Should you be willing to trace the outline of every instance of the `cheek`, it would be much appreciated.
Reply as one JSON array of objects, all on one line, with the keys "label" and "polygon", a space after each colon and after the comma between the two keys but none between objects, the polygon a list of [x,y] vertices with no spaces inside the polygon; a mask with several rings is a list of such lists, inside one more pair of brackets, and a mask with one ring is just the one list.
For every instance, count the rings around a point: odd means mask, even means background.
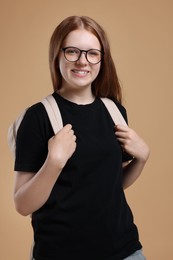
[{"label": "cheek", "polygon": [[59,65],[59,69],[62,76],[63,77],[65,77],[67,75],[68,63],[67,65],[64,61],[63,63],[60,59]]},{"label": "cheek", "polygon": [[64,73],[65,75],[68,68],[68,62],[66,62],[66,60],[64,58],[62,52],[59,57],[59,64],[58,62],[60,72],[63,77]]},{"label": "cheek", "polygon": [[98,75],[100,71],[101,63],[99,63],[99,65],[98,63],[94,69],[94,72],[95,76],[94,74],[95,78],[98,76]]}]

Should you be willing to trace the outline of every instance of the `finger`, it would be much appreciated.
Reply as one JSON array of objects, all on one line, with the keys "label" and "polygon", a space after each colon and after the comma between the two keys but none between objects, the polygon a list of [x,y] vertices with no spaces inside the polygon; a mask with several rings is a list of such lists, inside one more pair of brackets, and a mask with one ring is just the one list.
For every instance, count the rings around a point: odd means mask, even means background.
[{"label": "finger", "polygon": [[68,133],[72,136],[74,135],[74,130],[72,129],[70,129]]},{"label": "finger", "polygon": [[73,137],[74,142],[76,142],[76,136],[74,134]]},{"label": "finger", "polygon": [[120,125],[115,125],[115,131],[121,131],[126,132],[130,129],[129,128],[128,126]]},{"label": "finger", "polygon": [[120,131],[122,132],[119,131],[114,133],[116,134],[115,135],[117,139],[120,138],[125,139],[129,139],[129,133],[128,132],[124,132]]},{"label": "finger", "polygon": [[117,138],[117,139],[121,145],[124,145],[126,143],[126,139],[124,138]]},{"label": "finger", "polygon": [[68,132],[72,129],[72,125],[71,124],[67,124],[63,127],[64,131]]}]

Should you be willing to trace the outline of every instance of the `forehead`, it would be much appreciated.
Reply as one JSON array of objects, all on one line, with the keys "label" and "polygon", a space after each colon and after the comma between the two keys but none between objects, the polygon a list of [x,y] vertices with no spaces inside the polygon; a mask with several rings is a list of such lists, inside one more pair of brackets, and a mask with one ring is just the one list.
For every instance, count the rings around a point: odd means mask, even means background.
[{"label": "forehead", "polygon": [[94,48],[99,49],[101,48],[100,43],[96,36],[92,33],[84,29],[77,29],[79,30],[75,30],[69,33],[65,39],[64,43],[64,47],[72,46],[77,47],[81,49],[87,49]]}]

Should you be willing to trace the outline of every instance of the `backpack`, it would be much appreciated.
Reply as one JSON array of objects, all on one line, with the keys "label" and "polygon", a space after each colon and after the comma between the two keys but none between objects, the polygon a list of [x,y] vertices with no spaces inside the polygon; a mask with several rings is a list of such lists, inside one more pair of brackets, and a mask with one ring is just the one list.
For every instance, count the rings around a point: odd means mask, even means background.
[{"label": "backpack", "polygon": [[[62,127],[63,129],[63,124],[61,114],[57,103],[52,95],[48,95],[48,96],[44,98],[41,102],[44,106],[48,115],[48,116],[55,135]],[[26,108],[16,119],[11,125],[8,130],[8,141],[10,149],[15,159],[15,157],[17,132],[26,112],[28,108]],[[111,100],[107,98],[100,98],[106,107],[112,118],[116,126],[118,124],[127,125],[125,120],[121,114],[115,103]]]}]

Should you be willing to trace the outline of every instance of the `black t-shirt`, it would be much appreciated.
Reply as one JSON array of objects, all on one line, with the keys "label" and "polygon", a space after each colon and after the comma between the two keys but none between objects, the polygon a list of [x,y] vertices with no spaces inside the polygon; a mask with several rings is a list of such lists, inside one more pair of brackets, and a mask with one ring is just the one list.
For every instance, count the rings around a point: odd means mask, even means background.
[{"label": "black t-shirt", "polygon": [[[110,115],[106,108],[100,99],[96,98],[93,103],[86,105],[78,105],[63,98],[56,93],[52,94],[58,103],[64,124],[71,123],[77,139],[77,146],[76,150],[65,166],[56,182],[46,203],[38,210],[32,214],[32,223],[34,231],[35,246],[33,252],[35,260],[122,260],[141,247],[136,226],[133,221],[133,216],[126,200],[122,185],[122,161],[129,160],[130,156],[123,154],[114,132],[114,124]],[[37,172],[43,164],[47,155],[47,143],[53,132],[47,115],[45,109],[41,103],[38,103],[29,108],[24,118],[18,131],[16,152],[15,171]],[[127,119],[125,108],[119,104],[117,104],[126,121]]]}]

